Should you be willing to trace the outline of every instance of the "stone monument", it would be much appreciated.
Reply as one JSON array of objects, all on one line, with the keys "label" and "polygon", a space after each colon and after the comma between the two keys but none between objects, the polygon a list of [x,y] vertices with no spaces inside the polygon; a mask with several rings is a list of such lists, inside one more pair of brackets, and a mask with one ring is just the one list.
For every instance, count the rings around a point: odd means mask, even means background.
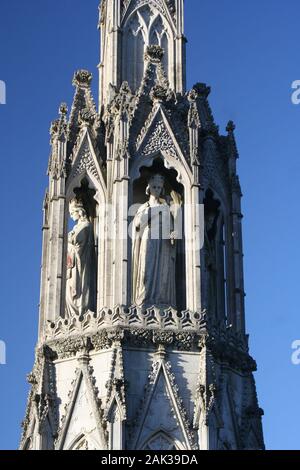
[{"label": "stone monument", "polygon": [[99,26],[101,38],[99,105],[95,104],[91,90],[92,74],[84,69],[74,74],[75,95],[70,113],[66,104],[60,106],[58,118],[51,124],[51,153],[48,167],[49,183],[43,206],[43,239],[39,333],[34,367],[28,378],[31,387],[23,427],[20,449],[47,450],[195,450],[263,449],[262,412],[258,404],[254,376],[256,365],[249,352],[245,322],[241,198],[242,194],[236,164],[238,156],[233,123],[229,121],[225,134],[220,133],[212,114],[208,99],[211,88],[200,82],[186,91],[184,0],[101,0]]}]

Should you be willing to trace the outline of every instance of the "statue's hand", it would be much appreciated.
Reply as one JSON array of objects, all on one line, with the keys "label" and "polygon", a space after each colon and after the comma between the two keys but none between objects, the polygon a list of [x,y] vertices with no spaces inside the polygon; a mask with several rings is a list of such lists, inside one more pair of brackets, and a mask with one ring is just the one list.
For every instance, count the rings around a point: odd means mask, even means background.
[{"label": "statue's hand", "polygon": [[182,199],[180,194],[175,191],[172,191],[171,193],[171,197],[174,205],[181,206],[182,204]]},{"label": "statue's hand", "polygon": [[172,198],[172,202],[170,205],[170,210],[172,215],[175,220],[178,218],[180,213],[182,204],[182,200],[181,196],[177,192],[173,191],[171,193]]},{"label": "statue's hand", "polygon": [[70,244],[74,244],[75,238],[75,232],[73,231],[71,231],[68,236],[68,241]]}]

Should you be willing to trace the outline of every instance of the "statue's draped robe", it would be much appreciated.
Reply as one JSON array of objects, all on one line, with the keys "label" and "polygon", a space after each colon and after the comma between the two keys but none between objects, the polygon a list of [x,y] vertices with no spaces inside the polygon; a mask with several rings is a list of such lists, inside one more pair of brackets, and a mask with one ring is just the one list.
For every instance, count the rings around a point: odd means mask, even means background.
[{"label": "statue's draped robe", "polygon": [[204,245],[205,255],[205,259],[204,294],[203,303],[208,312],[212,315],[217,315],[217,267],[215,245],[215,238],[212,239],[211,240],[206,230],[205,232],[205,241]]},{"label": "statue's draped robe", "polygon": [[66,293],[66,316],[81,315],[88,311],[95,311],[96,295],[96,261],[93,226],[91,222],[85,221],[77,224],[69,234],[68,243],[67,270]]},{"label": "statue's draped robe", "polygon": [[132,259],[133,271],[132,294],[134,305],[147,307],[156,306],[165,307],[176,306],[175,270],[176,266],[176,249],[175,245],[171,243],[170,236],[174,222],[169,207],[165,201],[161,200],[159,204],[152,206],[148,202],[140,207],[133,221],[133,254]]}]

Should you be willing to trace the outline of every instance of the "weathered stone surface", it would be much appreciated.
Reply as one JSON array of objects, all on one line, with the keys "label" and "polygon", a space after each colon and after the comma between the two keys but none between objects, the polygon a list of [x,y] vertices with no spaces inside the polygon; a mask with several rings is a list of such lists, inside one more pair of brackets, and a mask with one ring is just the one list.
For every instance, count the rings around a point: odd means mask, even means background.
[{"label": "weathered stone surface", "polygon": [[[67,104],[61,104],[58,118],[51,125],[51,152],[48,169],[49,185],[44,201],[43,240],[39,336],[34,367],[27,380],[31,384],[20,449],[149,449],[153,450],[228,449],[263,449],[262,412],[258,405],[253,374],[257,365],[249,354],[245,325],[242,234],[241,189],[236,167],[238,155],[233,122],[228,123],[226,135],[221,136],[213,117],[208,100],[210,88],[201,82],[197,84],[187,93],[185,89],[185,42],[183,25],[183,0],[102,0],[99,23],[102,37],[102,49],[100,69],[100,105],[98,111],[91,93],[92,74],[85,70],[76,71],[74,78],[75,94],[69,117]],[[158,205],[168,209],[176,201],[182,209],[183,238],[171,230],[169,239],[158,238],[152,246],[146,237],[136,251],[129,235],[132,221],[142,237],[149,232],[148,197]],[[72,236],[72,247],[78,258],[67,266],[69,202],[75,199],[84,201],[86,225],[91,233],[87,243],[96,255],[97,286],[93,305],[88,300],[92,280],[83,274],[93,266],[81,256],[82,240]],[[72,292],[72,309],[66,292]],[[135,263],[138,268],[138,277],[133,276]],[[76,225],[72,232],[80,236]]]}]

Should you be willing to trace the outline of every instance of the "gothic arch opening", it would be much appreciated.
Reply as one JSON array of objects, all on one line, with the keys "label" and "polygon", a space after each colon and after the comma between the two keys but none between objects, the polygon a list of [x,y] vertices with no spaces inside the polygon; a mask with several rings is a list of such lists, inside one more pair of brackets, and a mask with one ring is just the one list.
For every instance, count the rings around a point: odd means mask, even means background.
[{"label": "gothic arch opening", "polygon": [[62,303],[62,316],[67,319],[76,316],[80,318],[88,311],[95,312],[97,308],[98,262],[99,232],[99,205],[95,198],[97,192],[90,180],[87,176],[82,176],[69,192],[66,202],[65,219],[65,226],[63,258],[63,292],[65,292]]},{"label": "gothic arch opening", "polygon": [[122,450],[123,446],[123,439],[124,433],[123,426],[122,411],[119,406],[116,399],[115,399],[110,408],[107,419],[108,423],[108,431],[109,449],[118,450]]},{"label": "gothic arch opening", "polygon": [[162,47],[164,51],[163,65],[166,73],[169,77],[169,70],[171,43],[171,33],[170,26],[160,13],[151,5],[144,5],[132,13],[124,24],[124,32],[122,74],[122,81],[127,81],[134,93],[140,86],[144,73],[144,54],[147,46],[152,45],[158,45]]},{"label": "gothic arch opening", "polygon": [[141,15],[136,12],[130,19],[126,27],[124,36],[125,38],[123,48],[123,74],[122,81],[127,81],[132,91],[135,92],[140,85],[144,74],[144,57],[146,38],[146,26],[142,19]]},{"label": "gothic arch opening", "polygon": [[[175,294],[173,303],[165,306],[175,308],[179,311],[186,310],[186,265],[184,229],[184,186],[178,182],[178,173],[173,169],[167,169],[164,165],[162,157],[158,156],[153,162],[152,167],[141,167],[139,172],[141,176],[135,180],[131,186],[130,205],[132,208],[130,215],[132,218],[131,222],[132,230],[135,230],[134,221],[138,211],[146,205],[149,200],[149,181],[153,176],[160,175],[163,180],[163,191],[161,195],[162,204],[166,205],[169,208],[167,212],[162,212],[162,236],[168,244],[172,244],[173,253],[169,256],[174,256],[175,276]],[[131,238],[132,265],[131,280],[134,284],[134,269],[135,247],[134,234]],[[133,290],[131,285],[132,303],[136,303]],[[176,215],[172,214],[172,207],[178,207]],[[174,232],[176,239],[172,240],[167,240]],[[164,256],[164,251],[157,253],[157,257]]]},{"label": "gothic arch opening", "polygon": [[174,441],[168,434],[163,431],[158,431],[158,432],[151,436],[145,443],[142,447],[142,450],[153,451],[167,451],[178,450],[177,446],[176,446]]},{"label": "gothic arch opening", "polygon": [[204,259],[204,263],[205,267],[203,283],[203,305],[212,319],[218,322],[227,322],[227,302],[228,298],[227,289],[227,273],[226,262],[227,258],[225,217],[220,200],[216,196],[212,190],[208,189],[205,194],[204,204],[205,222]]},{"label": "gothic arch opening", "polygon": [[166,26],[161,16],[159,14],[156,18],[152,24],[149,33],[149,45],[159,45],[164,51],[163,64],[165,73],[168,74],[169,54],[169,46],[168,31]]}]

